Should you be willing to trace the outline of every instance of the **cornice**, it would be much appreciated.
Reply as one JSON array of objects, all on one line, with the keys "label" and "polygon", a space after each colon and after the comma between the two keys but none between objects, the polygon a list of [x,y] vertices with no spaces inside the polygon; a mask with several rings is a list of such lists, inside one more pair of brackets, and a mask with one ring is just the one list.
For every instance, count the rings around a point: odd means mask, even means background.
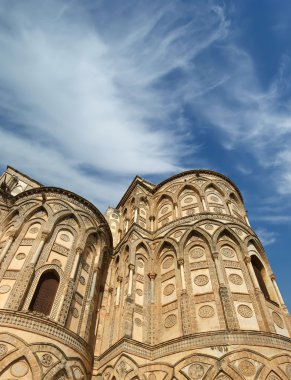
[{"label": "cornice", "polygon": [[26,178],[30,181],[36,184],[41,187],[42,186],[44,185],[42,184],[29,176],[20,171],[9,165],[8,164],[6,170],[9,169],[13,170],[14,171],[22,176]]},{"label": "cornice", "polygon": [[90,361],[93,354],[92,349],[85,340],[78,335],[45,316],[39,316],[33,313],[7,310],[0,310],[0,323],[3,332],[3,327],[12,328],[16,331],[18,329],[35,333],[55,340],[70,347],[81,354],[85,358]]},{"label": "cornice", "polygon": [[155,360],[180,352],[201,349],[208,347],[237,345],[250,346],[260,346],[276,348],[291,351],[291,338],[273,333],[255,331],[253,330],[246,330],[244,331],[217,331],[192,334],[174,339],[155,345],[151,345],[139,342],[128,338],[124,338],[120,340],[108,349],[98,357],[94,356],[94,367],[97,368],[105,367],[110,361],[122,353],[135,355],[147,360]]},{"label": "cornice", "polygon": [[[136,176],[131,183],[123,196],[116,207],[117,209],[121,207],[126,201],[134,189],[137,185],[141,185],[146,190],[151,193],[153,192],[153,186],[155,189],[155,185],[144,179],[138,176]],[[149,184],[150,186],[146,185]]]},{"label": "cornice", "polygon": [[15,203],[19,200],[24,199],[32,195],[40,195],[49,193],[53,193],[57,195],[64,195],[71,199],[76,201],[80,203],[89,209],[97,218],[107,231],[109,239],[110,247],[113,247],[112,235],[108,224],[103,214],[90,202],[84,198],[70,191],[61,188],[55,187],[38,187],[40,188],[35,188],[22,192],[17,195],[13,197],[13,203]]},{"label": "cornice", "polygon": [[[172,176],[159,183],[158,185],[155,185],[138,176],[135,177],[131,183],[123,196],[116,207],[116,208],[120,208],[126,201],[136,186],[138,184],[142,185],[146,190],[153,194],[166,184],[174,180],[185,176],[191,174],[196,174],[198,178],[200,174],[209,174],[217,176],[231,184],[234,188],[238,194],[243,204],[244,204],[243,198],[241,193],[237,186],[226,176],[220,173],[211,170],[205,169],[194,169],[185,171]],[[147,185],[155,186],[153,188]]]},{"label": "cornice", "polygon": [[191,170],[185,171],[177,174],[168,178],[161,182],[155,187],[154,192],[155,192],[167,183],[190,174],[195,174],[199,176],[201,174],[208,174],[217,176],[225,180],[231,184],[235,189],[239,195],[243,204],[243,198],[241,193],[237,186],[226,176],[222,174],[221,173],[206,169],[193,169]]}]

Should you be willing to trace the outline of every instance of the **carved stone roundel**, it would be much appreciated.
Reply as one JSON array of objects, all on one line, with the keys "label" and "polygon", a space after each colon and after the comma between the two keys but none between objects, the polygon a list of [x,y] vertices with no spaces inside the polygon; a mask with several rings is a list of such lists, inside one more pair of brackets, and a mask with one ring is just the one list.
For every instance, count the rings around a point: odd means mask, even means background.
[{"label": "carved stone roundel", "polygon": [[69,236],[65,234],[61,234],[60,237],[60,239],[64,241],[64,242],[68,242],[70,240]]},{"label": "carved stone roundel", "polygon": [[284,328],[284,324],[282,319],[279,314],[278,314],[275,312],[273,312],[272,315],[274,323],[280,328],[282,329]]},{"label": "carved stone roundel", "polygon": [[188,373],[191,379],[196,380],[196,379],[200,379],[204,374],[204,369],[202,365],[198,363],[193,363],[189,368]]},{"label": "carved stone roundel", "polygon": [[169,257],[164,260],[162,265],[163,269],[168,269],[172,266],[173,262],[173,258],[171,257]]},{"label": "carved stone roundel", "polygon": [[222,253],[225,257],[232,258],[236,255],[235,254],[232,248],[228,247],[223,247],[221,250]]},{"label": "carved stone roundel", "polygon": [[52,355],[48,354],[44,354],[43,356],[42,354],[41,363],[42,365],[46,367],[47,367],[51,366],[53,362],[53,358]]},{"label": "carved stone roundel", "polygon": [[205,229],[209,230],[213,230],[214,228],[215,227],[211,224],[206,224],[205,227]]},{"label": "carved stone roundel", "polygon": [[19,361],[13,365],[12,366],[10,370],[11,374],[16,377],[19,378],[20,378],[26,375],[29,369],[27,363],[23,361]]},{"label": "carved stone roundel", "polygon": [[22,260],[26,257],[25,253],[19,253],[16,255],[16,259],[18,260]]},{"label": "carved stone roundel", "polygon": [[237,311],[238,309],[238,312],[242,317],[247,318],[251,318],[253,316],[253,312],[251,308],[249,306],[245,305],[241,304],[243,305],[239,305]]},{"label": "carved stone roundel", "polygon": [[192,259],[197,259],[201,258],[204,254],[205,252],[203,248],[201,247],[195,247],[191,249],[189,254]]},{"label": "carved stone roundel", "polygon": [[29,232],[32,234],[36,234],[39,230],[39,228],[37,227],[34,227],[30,228]]},{"label": "carved stone roundel", "polygon": [[219,207],[214,207],[214,212],[218,213],[219,214],[223,214],[223,209]]},{"label": "carved stone roundel", "polygon": [[169,296],[170,295],[174,292],[175,288],[176,287],[172,284],[168,284],[164,289],[163,293],[165,296]]},{"label": "carved stone roundel", "polygon": [[166,328],[170,328],[174,326],[176,324],[177,320],[177,316],[175,314],[171,314],[167,316],[165,320],[164,325]]},{"label": "carved stone roundel", "polygon": [[168,210],[169,209],[166,205],[166,207],[163,207],[161,211],[161,214],[165,214]]},{"label": "carved stone roundel", "polygon": [[251,363],[251,362],[247,360],[244,360],[239,363],[238,367],[241,373],[246,376],[251,376],[255,375],[256,371],[255,365]]},{"label": "carved stone roundel", "polygon": [[10,285],[3,285],[1,286],[0,287],[0,294],[4,294],[10,291],[11,288]]},{"label": "carved stone roundel", "polygon": [[195,277],[194,280],[195,285],[200,286],[206,286],[204,285],[208,284],[209,280],[208,276],[204,275],[199,275]]},{"label": "carved stone roundel", "polygon": [[216,196],[212,196],[211,195],[210,200],[214,202],[219,202],[219,198]]},{"label": "carved stone roundel", "polygon": [[134,321],[137,326],[141,326],[142,324],[142,320],[139,318],[135,318],[135,320]]},{"label": "carved stone roundel", "polygon": [[188,197],[184,199],[184,203],[190,203],[194,200],[193,199],[192,197]]},{"label": "carved stone roundel", "polygon": [[86,284],[85,283],[85,279],[82,275],[79,280],[82,285]]},{"label": "carved stone roundel", "polygon": [[242,277],[237,274],[233,274],[235,273],[229,275],[229,281],[234,284],[237,285],[242,285],[243,281]]},{"label": "carved stone roundel", "polygon": [[77,308],[73,308],[72,311],[72,313],[73,317],[78,318],[79,314],[79,313]]},{"label": "carved stone roundel", "polygon": [[4,356],[6,354],[8,350],[6,345],[4,344],[0,344],[0,357]]},{"label": "carved stone roundel", "polygon": [[214,316],[215,312],[213,307],[208,305],[207,305],[200,307],[200,308],[198,312],[199,316],[202,318],[210,318]]},{"label": "carved stone roundel", "polygon": [[142,296],[143,293],[141,289],[136,289],[136,294],[140,296]]},{"label": "carved stone roundel", "polygon": [[143,268],[144,266],[144,264],[142,260],[138,260],[137,263],[137,264],[139,268]]}]

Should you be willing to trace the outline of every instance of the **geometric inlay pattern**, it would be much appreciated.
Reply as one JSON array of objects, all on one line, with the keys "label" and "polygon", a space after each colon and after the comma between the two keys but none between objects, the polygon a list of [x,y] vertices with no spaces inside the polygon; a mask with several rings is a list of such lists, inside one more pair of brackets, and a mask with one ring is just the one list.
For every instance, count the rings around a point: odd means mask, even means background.
[{"label": "geometric inlay pattern", "polygon": [[243,305],[239,305],[237,311],[238,309],[238,312],[242,317],[247,318],[251,318],[253,316],[253,312],[251,308],[249,306],[245,305],[241,304]]},{"label": "geometric inlay pattern", "polygon": [[202,318],[210,318],[214,316],[215,312],[213,307],[208,305],[207,305],[200,307],[200,308],[198,312],[199,316]]},{"label": "geometric inlay pattern", "polygon": [[189,369],[188,373],[191,379],[196,380],[201,378],[202,377],[203,377],[205,371],[202,365],[198,363],[193,363],[189,368]]},{"label": "geometric inlay pattern", "polygon": [[272,315],[274,323],[280,328],[283,329],[284,327],[283,319],[281,317],[278,313],[274,312],[273,311]]},{"label": "geometric inlay pattern", "polygon": [[208,276],[204,275],[199,275],[194,278],[194,283],[198,286],[205,286],[209,281],[209,280]]},{"label": "geometric inlay pattern", "polygon": [[177,322],[177,316],[175,314],[171,314],[167,316],[164,323],[164,326],[167,328],[173,327]]},{"label": "geometric inlay pattern", "polygon": [[256,373],[256,369],[254,365],[248,360],[244,360],[239,363],[238,367],[241,373],[246,376],[252,376]]}]

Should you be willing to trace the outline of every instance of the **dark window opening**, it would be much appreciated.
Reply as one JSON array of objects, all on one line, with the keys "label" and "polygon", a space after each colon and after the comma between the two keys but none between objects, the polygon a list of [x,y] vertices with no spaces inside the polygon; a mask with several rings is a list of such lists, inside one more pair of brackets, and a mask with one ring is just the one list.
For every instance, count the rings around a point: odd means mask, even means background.
[{"label": "dark window opening", "polygon": [[30,305],[29,310],[38,312],[46,315],[50,314],[54,301],[59,284],[59,278],[57,274],[53,271],[49,271],[42,274],[38,284],[34,295]]},{"label": "dark window opening", "polygon": [[257,279],[261,290],[263,293],[266,299],[270,300],[271,299],[268,291],[265,282],[263,275],[264,268],[262,264],[259,259],[255,256],[251,256],[251,262]]}]

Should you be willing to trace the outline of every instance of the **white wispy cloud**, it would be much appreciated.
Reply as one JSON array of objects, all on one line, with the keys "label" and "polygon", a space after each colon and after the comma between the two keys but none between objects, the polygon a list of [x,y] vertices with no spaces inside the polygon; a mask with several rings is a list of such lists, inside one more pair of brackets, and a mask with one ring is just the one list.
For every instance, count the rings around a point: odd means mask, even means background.
[{"label": "white wispy cloud", "polygon": [[276,242],[276,238],[277,236],[275,232],[271,231],[269,231],[263,228],[260,228],[256,231],[260,239],[264,246],[267,246],[272,244]]},{"label": "white wispy cloud", "polygon": [[[185,104],[191,108],[202,123],[221,133],[220,143],[227,149],[243,149],[249,152],[260,166],[276,171],[277,192],[282,195],[291,194],[291,159],[289,149],[291,126],[289,87],[285,79],[291,67],[289,56],[283,56],[277,75],[266,87],[259,82],[256,64],[250,54],[240,47],[231,31],[231,25],[225,14],[225,9],[215,1],[171,2],[118,1],[114,2],[96,1],[86,2],[49,0],[41,2],[30,0],[24,2],[3,0],[0,4],[0,114],[1,162],[11,164],[43,182],[69,188],[87,197],[103,208],[109,203],[117,202],[129,181],[135,174],[164,176],[184,169],[183,162],[189,162],[190,155],[197,166],[205,158],[199,158],[200,143],[195,140],[197,124],[191,125],[182,112]],[[242,172],[250,171],[249,167],[241,165],[237,168]]]},{"label": "white wispy cloud", "polygon": [[[73,1],[46,1],[41,3],[31,0],[26,2],[4,1],[0,4],[1,29],[0,40],[0,75],[1,145],[0,160],[11,164],[44,182],[68,187],[104,205],[118,200],[129,177],[137,174],[163,174],[182,170],[181,158],[191,149],[186,140],[188,135],[182,123],[179,129],[174,126],[173,114],[178,113],[183,99],[184,87],[188,85],[192,60],[216,41],[225,37],[228,28],[221,8],[212,6],[211,2],[203,2],[203,6],[177,7],[175,3],[155,5],[118,3],[106,15],[106,3],[98,2],[89,9]],[[169,92],[164,89],[163,78],[177,70],[181,76],[180,83],[172,84]],[[205,90],[205,84],[192,81],[194,94]],[[195,153],[197,148],[192,145],[191,152]]]}]

